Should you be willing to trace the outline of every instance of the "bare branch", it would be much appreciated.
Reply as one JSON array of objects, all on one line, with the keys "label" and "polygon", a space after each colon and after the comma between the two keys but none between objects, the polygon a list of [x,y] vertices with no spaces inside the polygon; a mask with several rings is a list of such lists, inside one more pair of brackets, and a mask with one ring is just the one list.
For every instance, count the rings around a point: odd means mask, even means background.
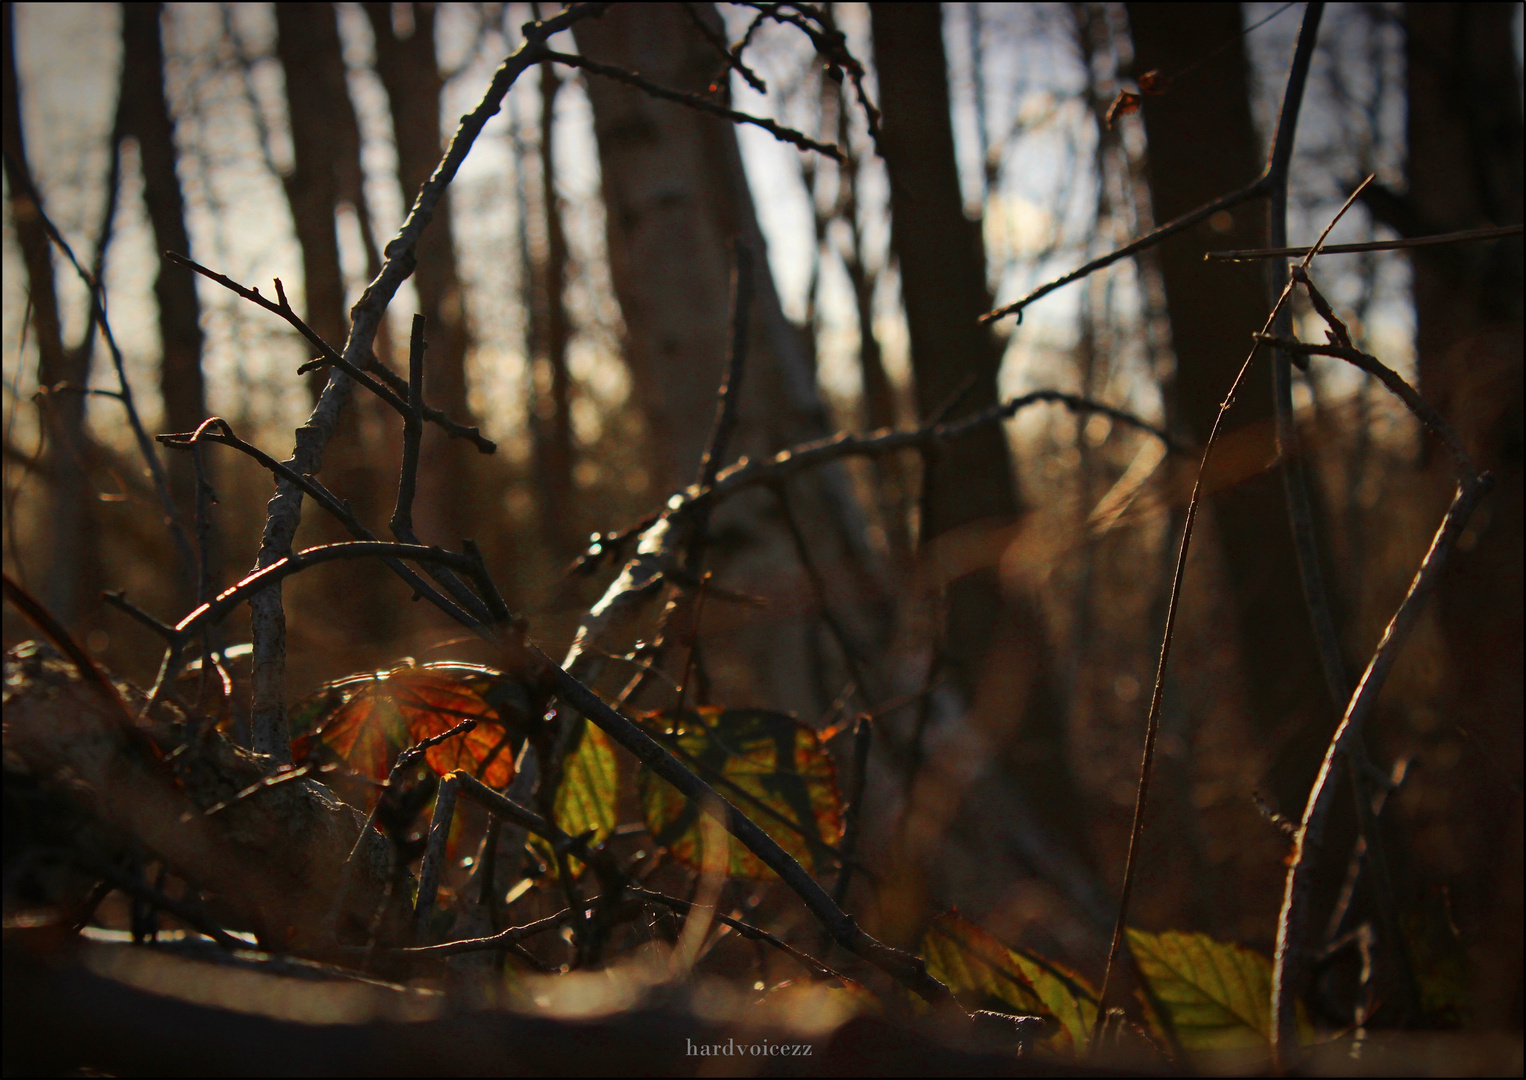
[{"label": "bare branch", "polygon": [[[603,13],[608,4],[587,3],[571,6],[551,18],[525,26],[526,42],[500,65],[478,105],[462,119],[441,162],[419,192],[397,235],[385,246],[383,267],[352,309],[352,326],[341,356],[350,368],[360,368],[368,356],[388,305],[416,265],[415,248],[438,203],[488,120],[499,111],[504,96],[520,74],[546,57],[546,39],[585,18]],[[251,723],[255,750],[271,755],[277,765],[289,759],[289,739],[284,712],[285,686],[285,618],[279,590],[272,588],[256,593],[251,604],[253,640]],[[300,427],[290,465],[299,476],[319,473],[324,452],[351,391],[352,379],[343,368],[333,372],[306,423]],[[256,568],[265,569],[287,556],[301,516],[303,489],[280,480],[270,505]]]}]

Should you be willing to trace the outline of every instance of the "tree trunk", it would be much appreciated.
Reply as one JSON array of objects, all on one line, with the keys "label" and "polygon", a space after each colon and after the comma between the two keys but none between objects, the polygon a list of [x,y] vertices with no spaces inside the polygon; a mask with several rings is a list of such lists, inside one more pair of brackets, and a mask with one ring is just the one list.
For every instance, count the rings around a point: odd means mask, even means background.
[{"label": "tree trunk", "polygon": [[[174,122],[166,102],[161,24],[164,6],[159,3],[127,3],[123,5],[123,68],[121,81],[125,133],[137,140],[144,183],[144,197],[157,251],[191,255],[183,196],[177,172]],[[176,432],[193,431],[207,416],[201,360],[203,337],[199,323],[200,311],[194,273],[185,266],[160,259],[155,286],[162,350],[160,377],[164,430]],[[166,468],[176,507],[188,520],[194,512],[195,494],[194,464],[189,453],[171,453]]]},{"label": "tree trunk", "polygon": [[[1276,760],[1267,779],[1283,813],[1296,815],[1304,804],[1337,716],[1326,691],[1300,581],[1280,477],[1270,467],[1212,499],[1224,568],[1237,612],[1238,653],[1256,726]],[[1240,5],[1219,3],[1190,5],[1128,4],[1137,71],[1182,72],[1215,49],[1215,59],[1160,94],[1143,97],[1143,117],[1148,140],[1148,170],[1154,219],[1162,223],[1248,183],[1261,171],[1262,159],[1251,114],[1248,61],[1243,43]],[[1176,366],[1169,411],[1173,427],[1205,444],[1221,403],[1269,310],[1262,265],[1203,262],[1207,249],[1265,247],[1265,209],[1258,200],[1219,214],[1159,246]],[[1269,467],[1276,456],[1270,375],[1258,369],[1242,385],[1228,419],[1238,453]]]},{"label": "tree trunk", "polygon": [[[676,491],[692,483],[712,430],[717,392],[729,349],[733,243],[747,244],[755,270],[756,286],[738,426],[726,458],[767,453],[827,433],[827,419],[808,354],[779,304],[734,131],[731,124],[592,75],[588,80],[602,173],[612,278],[626,326],[625,356],[647,425],[657,485]],[[711,522],[712,549],[727,587],[772,598],[769,609],[745,610],[713,602],[705,608],[703,634],[718,690],[730,704],[772,704],[814,718],[842,687],[841,670],[818,677],[822,653],[811,616],[810,588],[771,494],[760,491],[722,506]],[[580,50],[589,57],[640,72],[661,85],[704,95],[711,84],[727,85],[724,63],[679,4],[616,6],[599,19],[579,22],[574,30]],[[864,575],[862,524],[842,470],[828,469],[790,484],[789,495],[807,531],[838,616],[860,626],[883,617]],[[714,7],[701,4],[694,13],[721,29]]]},{"label": "tree trunk", "polygon": [[[439,162],[443,151],[440,111],[444,82],[437,65],[435,35],[436,5],[427,3],[411,4],[413,31],[402,37],[391,3],[366,3],[365,8],[375,34],[376,70],[388,94],[398,155],[398,176],[406,211]],[[418,245],[414,280],[421,310],[426,318],[429,343],[426,383],[430,403],[465,423],[469,415],[464,367],[467,348],[467,324],[463,295],[456,267],[449,190],[437,204],[431,224]]]},{"label": "tree trunk", "polygon": [[[335,217],[339,201],[340,163],[348,149],[358,163],[358,129],[348,92],[334,6],[327,3],[292,2],[275,5],[278,35],[276,49],[284,76],[293,149],[293,168],[282,180],[303,258],[304,316],[309,325],[334,348],[342,348],[348,325],[345,290]],[[315,400],[327,379],[327,369],[320,369],[309,375],[309,387]]]},{"label": "tree trunk", "polygon": [[[1399,806],[1416,831],[1418,868],[1429,883],[1448,886],[1462,933],[1473,941],[1475,976],[1472,1022],[1481,1028],[1520,1027],[1522,1002],[1522,484],[1523,246],[1518,237],[1496,242],[1420,249],[1412,257],[1420,390],[1456,428],[1479,467],[1494,470],[1496,484],[1462,541],[1437,589],[1437,609],[1447,656],[1439,726],[1422,737],[1420,783],[1434,798],[1402,791]],[[1521,223],[1523,205],[1522,120],[1512,25],[1519,5],[1411,3],[1404,8],[1408,31],[1408,215],[1421,232]],[[1453,489],[1452,465],[1444,453],[1432,452],[1438,494]]]},{"label": "tree trunk", "polygon": [[[303,260],[303,314],[309,325],[336,350],[343,347],[349,328],[345,281],[336,216],[344,204],[354,209],[366,256],[367,278],[374,278],[380,266],[364,191],[359,124],[349,94],[336,10],[332,3],[294,3],[275,4],[278,35],[275,49],[283,70],[293,151],[293,168],[282,180]],[[400,443],[397,418],[369,394],[356,394],[341,420],[340,436],[332,442],[324,464],[325,482],[347,499],[362,522],[383,521],[390,512]],[[343,612],[349,628],[364,640],[387,641],[398,629],[398,609],[391,588],[377,586],[380,567],[357,562],[335,568],[309,593],[292,601],[328,613]],[[351,539],[339,524],[323,515],[313,522],[323,541]],[[329,368],[320,368],[309,375],[308,387],[315,401],[330,375]],[[385,319],[376,342],[376,354],[386,357]]]},{"label": "tree trunk", "polygon": [[[82,617],[95,608],[102,579],[99,549],[91,513],[93,498],[84,463],[88,448],[84,424],[86,397],[80,392],[49,394],[43,400],[40,422],[47,430],[50,447],[46,465],[51,477],[48,494],[47,573],[44,598],[51,611],[67,626],[77,626]],[[3,126],[4,164],[16,236],[26,274],[30,298],[31,326],[38,352],[38,383],[43,389],[65,382],[83,388],[89,375],[89,354],[66,349],[63,340],[50,243],[42,224],[37,193],[27,159],[14,48],[12,3],[3,7]]]},{"label": "tree trunk", "polygon": [[[438,68],[435,37],[436,4],[365,3],[364,7],[374,31],[376,69],[388,96],[398,157],[398,177],[406,212],[441,159],[443,148],[440,112],[444,80]],[[427,402],[460,422],[471,423],[465,371],[468,327],[464,293],[458,276],[452,229],[451,192],[447,189],[438,200],[430,226],[417,244],[414,280],[421,314],[425,315],[428,349],[424,368]],[[447,441],[439,431],[429,430],[425,435],[420,458],[419,498],[415,513],[420,537],[427,542],[458,543],[462,537],[471,536],[479,519],[474,479],[477,469],[476,451],[459,440]],[[411,16],[411,31],[406,27],[405,12]]]},{"label": "tree trunk", "polygon": [[[995,403],[1002,346],[991,330],[977,321],[993,304],[987,286],[981,222],[965,215],[955,156],[940,4],[887,3],[870,5],[875,54],[884,118],[883,143],[890,180],[893,249],[899,265],[919,413],[926,418],[967,385],[959,411],[973,411]],[[1004,430],[992,426],[945,449],[929,463],[923,481],[921,541],[924,558],[935,562],[963,538],[986,537],[989,548],[973,570],[948,581],[944,651],[977,722],[1009,756],[1009,772],[1026,798],[1046,808],[1045,817],[1079,849],[1081,809],[1068,764],[1065,716],[1053,683],[1047,639],[1035,599],[1013,581],[1002,582],[996,566],[1022,507]]]}]

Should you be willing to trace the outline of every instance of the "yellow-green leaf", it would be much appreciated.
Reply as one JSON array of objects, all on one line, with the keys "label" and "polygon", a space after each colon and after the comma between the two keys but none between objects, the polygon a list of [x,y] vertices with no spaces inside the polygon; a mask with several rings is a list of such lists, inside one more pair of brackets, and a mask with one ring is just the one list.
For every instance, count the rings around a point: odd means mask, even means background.
[{"label": "yellow-green leaf", "polygon": [[1055,1029],[1047,1041],[1052,1051],[1084,1055],[1097,1014],[1096,992],[1084,978],[1061,965],[1021,949],[1009,947],[954,912],[940,914],[923,937],[922,950],[930,973],[945,982],[967,1008],[999,1011],[1017,1015],[1041,1015],[1051,1020]]},{"label": "yellow-green leaf", "polygon": [[1271,961],[1255,951],[1234,943],[1220,942],[1199,933],[1169,932],[1154,934],[1132,928],[1128,930],[1129,943],[1139,969],[1184,1050],[1242,1050],[1269,1047],[1271,1031]]},{"label": "yellow-green leaf", "polygon": [[577,836],[591,830],[595,834],[588,843],[596,844],[607,838],[614,829],[618,778],[615,754],[609,736],[594,724],[584,723],[578,745],[565,759],[562,779],[555,804],[558,825],[570,835]]},{"label": "yellow-green leaf", "polygon": [[[649,727],[657,728],[685,761],[799,861],[819,874],[836,867],[823,848],[836,843],[843,832],[842,803],[832,762],[813,730],[786,714],[753,709],[722,710],[706,706],[677,718],[668,712],[650,713],[643,718]],[[699,807],[645,769],[638,778],[638,795],[646,825],[656,842],[668,847],[677,860],[697,870],[704,865],[704,835],[699,826]],[[734,878],[762,880],[772,873],[740,843],[729,843],[728,875]]]},{"label": "yellow-green leaf", "polygon": [[[610,835],[615,826],[618,774],[613,745],[607,734],[597,726],[584,722],[577,743],[564,759],[562,776],[555,802],[556,825],[569,835],[576,837],[592,831],[588,841],[590,846],[600,843]],[[539,853],[553,879],[558,872],[558,865],[550,844],[541,838],[531,838],[530,843]],[[574,879],[583,872],[583,863],[569,855],[569,870]]]}]

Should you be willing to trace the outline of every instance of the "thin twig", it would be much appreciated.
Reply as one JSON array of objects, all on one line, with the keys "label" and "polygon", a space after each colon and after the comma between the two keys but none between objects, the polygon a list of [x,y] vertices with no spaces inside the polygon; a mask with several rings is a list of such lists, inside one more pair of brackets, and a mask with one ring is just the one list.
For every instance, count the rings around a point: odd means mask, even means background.
[{"label": "thin twig", "polygon": [[1303,257],[1312,253],[1320,255],[1345,254],[1392,250],[1404,250],[1438,245],[1494,239],[1521,234],[1526,227],[1519,225],[1479,228],[1419,237],[1345,244],[1327,245],[1317,251],[1308,247],[1288,247],[1214,251],[1205,253],[1204,260],[1230,262]]},{"label": "thin twig", "polygon": [[[421,543],[413,528],[412,508],[416,490],[424,419],[429,411],[423,400],[424,360],[427,343],[424,336],[426,321],[423,315],[414,314],[410,337],[409,369],[402,453],[397,498],[390,528],[396,541],[412,544]],[[454,573],[436,566],[426,566],[425,571],[460,604],[469,610],[478,607],[485,607],[494,611],[486,621],[496,621],[496,589],[488,589],[479,599]],[[467,554],[472,556],[475,549],[468,540],[463,543]],[[478,580],[488,580],[485,571]]]},{"label": "thin twig", "polygon": [[174,641],[177,635],[173,627],[165,623],[126,599],[125,590],[118,590],[102,592],[102,600],[133,618],[167,641]]},{"label": "thin twig", "polygon": [[403,435],[402,463],[400,467],[397,499],[390,526],[396,538],[408,542],[418,542],[413,539],[412,507],[415,494],[422,432],[423,394],[423,363],[426,344],[424,336],[426,319],[422,314],[414,314],[410,338],[408,394]]},{"label": "thin twig", "polygon": [[325,562],[354,558],[393,557],[438,564],[470,574],[478,572],[480,563],[469,556],[436,547],[375,540],[344,542],[318,546],[293,553],[253,572],[206,604],[201,605],[186,616],[173,628],[182,638],[205,622],[217,623],[250,596],[289,576]]},{"label": "thin twig", "polygon": [[430,749],[456,736],[475,729],[477,718],[467,718],[446,731],[420,741],[402,751],[394,762],[341,868],[340,878],[324,923],[329,937],[335,935],[342,902],[349,889],[363,842],[375,826],[376,821],[388,791],[395,787],[405,771]]},{"label": "thin twig", "polygon": [[1265,192],[1267,179],[1263,176],[1240,188],[1178,217],[1114,251],[1089,261],[1076,269],[1036,288],[1018,300],[980,316],[981,323],[989,323],[1014,314],[1020,318],[1024,309],[1044,296],[1110,265],[1150,248],[1223,210],[1227,210]]},{"label": "thin twig", "polygon": [[204,816],[212,816],[248,799],[281,785],[301,778],[312,772],[311,765],[304,765],[299,767],[277,772],[258,781],[241,790],[231,797],[209,807],[203,812]]},{"label": "thin twig", "polygon": [[760,94],[767,94],[767,84],[741,58],[741,47],[733,50],[719,31],[715,30],[703,17],[694,3],[683,3],[683,8],[693,24],[722,57],[730,69],[736,71],[753,90]]},{"label": "thin twig", "polygon": [[[1201,499],[1206,468],[1219,435],[1223,422],[1260,346],[1257,341],[1240,367],[1229,391],[1220,405],[1200,463],[1187,509],[1175,567],[1157,671],[1149,709],[1127,859],[1120,895],[1118,913],[1111,941],[1093,1036],[1095,1043],[1105,1022],[1116,963],[1125,943],[1126,920],[1138,866],[1138,860],[1153,759],[1157,738],[1167,670],[1192,534]],[[1291,293],[1293,284],[1290,280],[1264,324],[1269,329]]]},{"label": "thin twig", "polygon": [[1343,322],[1336,317],[1328,302],[1313,283],[1304,268],[1298,267],[1292,270],[1293,279],[1304,286],[1313,306],[1331,328],[1331,341],[1325,345],[1285,342],[1285,347],[1310,354],[1327,355],[1344,360],[1378,378],[1447,449],[1462,479],[1466,482],[1476,479],[1477,470],[1455,429],[1443,416],[1397,373],[1370,355],[1356,349]]},{"label": "thin twig", "polygon": [[852,784],[846,801],[843,838],[840,845],[842,863],[838,878],[834,883],[833,898],[840,908],[845,906],[851,882],[851,875],[857,865],[854,860],[863,812],[863,805],[867,788],[867,771],[874,727],[873,716],[868,713],[861,713],[855,722],[852,761]]},{"label": "thin twig", "polygon": [[779,4],[775,3],[745,3],[738,6],[756,9],[760,13],[748,30],[749,39],[762,18],[769,18],[781,24],[792,26],[806,34],[819,55],[825,59],[829,77],[840,78],[841,72],[846,71],[854,86],[856,96],[865,113],[868,132],[878,155],[883,156],[880,145],[880,112],[869,99],[865,86],[866,70],[848,48],[846,36],[840,31],[827,10],[808,3]]},{"label": "thin twig", "polygon": [[1309,277],[1306,267],[1317,252],[1317,245],[1292,272],[1290,283],[1303,284],[1316,311],[1327,323],[1329,342],[1323,346],[1278,340],[1279,346],[1308,354],[1332,355],[1377,376],[1445,446],[1454,457],[1460,479],[1458,492],[1404,600],[1389,625],[1329,745],[1323,766],[1310,794],[1289,869],[1279,923],[1277,951],[1273,971],[1274,1046],[1279,1062],[1286,1066],[1297,1045],[1293,1003],[1305,972],[1302,939],[1312,889],[1311,880],[1334,788],[1329,782],[1330,765],[1338,751],[1348,759],[1370,857],[1384,895],[1378,898],[1384,935],[1397,960],[1403,992],[1414,1002],[1416,992],[1395,913],[1390,909],[1386,862],[1373,842],[1377,832],[1368,789],[1370,768],[1363,743],[1363,723],[1454,542],[1491,483],[1488,474],[1479,474],[1457,435],[1440,413],[1392,370],[1353,346],[1347,329]]},{"label": "thin twig", "polygon": [[753,254],[744,242],[739,241],[735,247],[735,281],[734,285],[732,331],[728,364],[718,395],[715,423],[710,441],[702,458],[697,482],[701,489],[712,485],[726,455],[737,421],[748,343],[748,337],[754,289]]},{"label": "thin twig", "polygon": [[[179,554],[183,571],[194,589],[196,556],[180,522],[164,470],[140,416],[125,370],[125,362],[106,315],[103,284],[82,266],[71,247],[45,212],[40,195],[34,188],[28,194],[40,222],[49,238],[64,254],[89,292],[91,303],[90,313],[91,325],[99,325],[108,349],[118,381],[117,392],[101,395],[115,397],[122,404],[137,447],[147,466],[164,515],[164,521]],[[25,183],[30,183],[29,176],[24,169],[10,170]]]},{"label": "thin twig", "polygon": [[[1312,498],[1293,408],[1291,365],[1307,368],[1308,356],[1297,351],[1273,350],[1272,367],[1277,443],[1302,590],[1321,667],[1333,707],[1342,709],[1351,692],[1332,604],[1323,576]],[[1418,994],[1399,922],[1398,905],[1389,874],[1386,847],[1373,809],[1372,768],[1361,732],[1348,742],[1346,756],[1360,832],[1359,839],[1371,871],[1371,890],[1385,947],[1393,958],[1403,1011],[1412,1014],[1418,1005]],[[1355,188],[1292,273],[1292,279],[1304,285],[1317,309],[1331,327],[1332,340],[1351,346],[1347,330],[1309,280],[1306,269],[1323,248],[1334,227],[1376,177],[1371,174]],[[1286,200],[1291,140],[1274,168],[1270,199],[1269,240],[1273,246],[1286,244]],[[1299,41],[1314,39],[1320,14],[1320,5],[1310,4]],[[1275,335],[1283,339],[1292,337],[1292,313],[1285,308],[1273,325]],[[1268,285],[1275,289],[1280,282],[1282,268],[1273,262]],[[1300,68],[1296,62],[1288,93]],[[1420,401],[1412,390],[1407,401]]]},{"label": "thin twig", "polygon": [[522,941],[566,922],[573,914],[570,908],[522,926],[508,928],[494,935],[478,938],[464,939],[432,945],[408,947],[396,950],[397,955],[446,957],[480,951],[509,950]]},{"label": "thin twig", "polygon": [[652,97],[673,102],[738,123],[756,126],[774,136],[777,140],[795,145],[801,149],[815,151],[841,163],[845,159],[842,150],[834,144],[821,143],[792,128],[785,127],[770,119],[735,110],[700,95],[675,90],[652,82],[636,72],[616,66],[604,64],[579,55],[549,51],[542,57],[635,87]]}]

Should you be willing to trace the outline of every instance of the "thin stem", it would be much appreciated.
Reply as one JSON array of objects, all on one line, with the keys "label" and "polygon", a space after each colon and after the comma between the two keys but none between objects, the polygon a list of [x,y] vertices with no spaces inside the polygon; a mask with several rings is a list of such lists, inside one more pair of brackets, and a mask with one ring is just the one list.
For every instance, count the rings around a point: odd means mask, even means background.
[{"label": "thin stem", "polygon": [[1031,291],[1017,301],[982,315],[980,321],[986,324],[1016,313],[1020,319],[1024,309],[1042,297],[1114,263],[1148,249],[1208,218],[1222,210],[1226,210],[1265,192],[1267,179],[1265,174],[1244,187],[1220,197],[1161,226],[1116,250],[1085,263],[1080,267]]},{"label": "thin stem", "polygon": [[491,936],[453,941],[434,945],[418,946],[396,950],[399,955],[448,957],[467,953],[505,949],[511,949],[520,942],[566,922],[573,914],[571,909],[564,909],[555,914],[519,927],[511,927]]},{"label": "thin stem", "polygon": [[1302,941],[1313,889],[1313,876],[1326,822],[1337,789],[1332,780],[1335,760],[1359,736],[1384,684],[1441,573],[1450,554],[1480,500],[1493,484],[1487,473],[1461,484],[1402,602],[1389,623],[1330,742],[1303,814],[1285,884],[1272,973],[1272,1029],[1274,1054],[1279,1069],[1291,1068],[1297,1049],[1296,997],[1308,965]]},{"label": "thin stem", "polygon": [[[709,910],[709,917],[714,921],[730,927],[749,940],[764,942],[792,957],[818,978],[833,979],[845,985],[849,982],[846,978],[823,963],[761,928],[724,914],[716,907]],[[701,906],[682,899],[655,892],[629,883],[625,890],[639,899],[665,907],[681,915],[688,916],[693,909]]]},{"label": "thin stem", "polygon": [[711,485],[720,469],[736,426],[748,344],[748,336],[754,289],[753,256],[748,247],[739,241],[734,249],[736,262],[731,345],[727,369],[718,395],[715,424],[710,442],[702,458],[697,483],[702,489]]},{"label": "thin stem", "polygon": [[[1246,357],[1218,410],[1198,470],[1186,512],[1168,605],[1159,661],[1149,709],[1127,859],[1117,915],[1112,936],[1093,1034],[1094,1043],[1100,1034],[1106,1018],[1117,960],[1124,947],[1128,911],[1136,878],[1151,771],[1159,727],[1166,675],[1185,576],[1190,543],[1201,499],[1206,468],[1222,427],[1223,420],[1249,370],[1259,345],[1259,341]],[[1291,293],[1292,284],[1290,280],[1266,321],[1266,328],[1271,326]]]},{"label": "thin stem", "polygon": [[1404,250],[1439,245],[1495,239],[1522,234],[1524,225],[1517,225],[1471,229],[1419,237],[1345,244],[1327,245],[1317,250],[1309,247],[1285,247],[1205,252],[1204,261],[1251,261],[1265,259],[1304,257],[1313,254],[1321,255],[1346,254],[1393,250]]}]

